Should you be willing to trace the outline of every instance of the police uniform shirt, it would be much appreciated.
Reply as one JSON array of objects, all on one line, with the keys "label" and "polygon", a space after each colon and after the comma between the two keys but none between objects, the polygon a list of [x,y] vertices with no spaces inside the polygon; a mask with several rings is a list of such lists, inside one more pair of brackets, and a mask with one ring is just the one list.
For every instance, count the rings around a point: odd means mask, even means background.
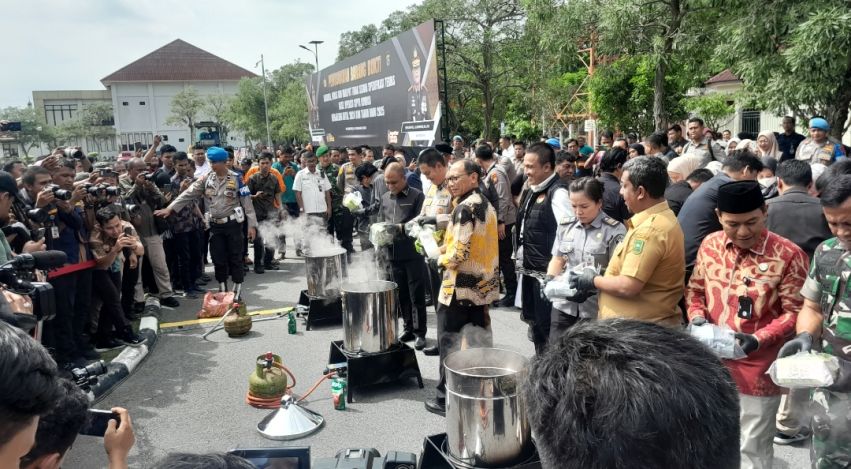
[{"label": "police uniform shirt", "polygon": [[207,211],[212,219],[223,219],[234,215],[236,207],[242,207],[248,222],[249,228],[256,227],[257,223],[254,212],[253,205],[250,198],[250,192],[236,173],[229,170],[224,177],[219,177],[214,171],[210,171],[207,175],[197,180],[174,200],[169,207],[174,211],[178,211],[192,201],[202,198],[206,203]]},{"label": "police uniform shirt", "polygon": [[351,162],[345,162],[340,168],[337,183],[339,189],[345,193],[352,193],[360,184],[355,175],[355,170],[360,166],[356,166]]},{"label": "police uniform shirt", "polygon": [[507,225],[512,225],[516,222],[517,214],[517,208],[514,204],[509,179],[504,169],[499,163],[494,162],[488,170],[483,181],[486,187],[490,188],[494,188],[498,201],[497,209],[498,221]]},{"label": "police uniform shirt", "polygon": [[[626,229],[623,224],[607,215],[601,210],[597,216],[588,226],[584,226],[577,217],[567,217],[560,221],[555,242],[551,254],[555,257],[563,257],[566,261],[565,272],[586,261],[588,257],[592,258],[595,264],[604,272],[614,251],[626,233]],[[593,295],[581,304],[565,300],[559,300],[553,301],[553,307],[569,315],[582,318],[597,318],[598,304],[597,295]]]},{"label": "police uniform shirt", "polygon": [[599,293],[599,319],[620,318],[637,319],[673,327],[681,325],[681,316],[677,302],[683,297],[685,269],[683,232],[668,204],[663,201],[635,215],[626,222],[628,230],[622,242],[617,246],[608,266],[605,276],[610,277],[621,275],[629,276],[644,282],[644,286],[638,295],[628,298],[623,298],[604,292]]},{"label": "police uniform shirt", "polygon": [[440,185],[431,185],[426,193],[421,212],[420,217],[434,216],[437,220],[437,230],[441,230],[445,229],[449,222],[453,210],[452,203],[452,196],[447,187],[446,180]]}]

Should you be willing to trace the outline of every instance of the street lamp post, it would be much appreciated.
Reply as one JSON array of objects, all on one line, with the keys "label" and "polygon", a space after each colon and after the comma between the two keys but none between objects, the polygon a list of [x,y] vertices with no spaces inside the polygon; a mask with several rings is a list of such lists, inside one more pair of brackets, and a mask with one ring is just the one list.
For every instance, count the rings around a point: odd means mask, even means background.
[{"label": "street lamp post", "polygon": [[267,87],[266,84],[267,80],[265,72],[265,66],[263,54],[261,54],[261,60],[255,64],[255,69],[259,64],[261,67],[261,71],[263,79],[263,85],[264,107],[265,122],[267,138],[267,145],[271,145],[272,143],[270,136],[270,131],[268,113]]},{"label": "street lamp post", "polygon": [[[309,48],[304,45],[299,45],[299,47],[313,54],[315,59],[315,71],[317,79],[316,87],[315,89],[318,97],[320,83],[319,67],[318,56],[318,45],[324,42],[319,40],[313,40],[308,43],[314,45],[314,50],[310,50]],[[318,106],[318,98],[317,99],[316,106]]]}]

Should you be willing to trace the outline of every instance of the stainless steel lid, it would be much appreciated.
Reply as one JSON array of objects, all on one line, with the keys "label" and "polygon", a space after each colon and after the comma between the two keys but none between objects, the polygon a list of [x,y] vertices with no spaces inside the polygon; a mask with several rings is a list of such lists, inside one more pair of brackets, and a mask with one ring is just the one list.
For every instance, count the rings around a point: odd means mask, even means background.
[{"label": "stainless steel lid", "polygon": [[298,405],[290,395],[284,395],[281,400],[281,407],[268,415],[257,425],[258,432],[264,437],[273,440],[292,440],[304,437],[318,430],[324,424],[324,418],[319,414]]}]

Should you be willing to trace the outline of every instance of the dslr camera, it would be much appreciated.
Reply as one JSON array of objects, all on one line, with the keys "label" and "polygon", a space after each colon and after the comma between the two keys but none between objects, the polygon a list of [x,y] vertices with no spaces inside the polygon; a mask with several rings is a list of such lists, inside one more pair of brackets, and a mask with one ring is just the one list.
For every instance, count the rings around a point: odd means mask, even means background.
[{"label": "dslr camera", "polygon": [[71,191],[65,189],[61,189],[58,185],[52,184],[46,188],[51,190],[53,194],[56,199],[66,201],[71,199],[73,195]]},{"label": "dslr camera", "polygon": [[338,452],[334,458],[319,458],[313,462],[312,469],[335,469],[339,468],[364,469],[416,469],[417,465],[417,456],[412,453],[389,451],[385,456],[381,456],[378,450],[371,448],[358,448],[354,449],[345,449]]},{"label": "dslr camera", "polygon": [[97,184],[97,185],[88,183],[84,186],[88,194],[97,197],[120,196],[120,188],[116,186],[110,186],[106,184]]},{"label": "dslr camera", "polygon": [[80,149],[73,147],[66,147],[63,152],[65,157],[75,159],[81,159],[85,158],[84,153]]}]

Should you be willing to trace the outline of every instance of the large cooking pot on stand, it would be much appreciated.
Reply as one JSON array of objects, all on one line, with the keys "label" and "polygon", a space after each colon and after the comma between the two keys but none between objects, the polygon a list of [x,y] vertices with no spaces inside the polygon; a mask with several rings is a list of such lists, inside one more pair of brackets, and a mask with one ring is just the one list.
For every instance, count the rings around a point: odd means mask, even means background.
[{"label": "large cooking pot on stand", "polygon": [[445,358],[447,444],[450,456],[461,464],[474,467],[509,467],[529,457],[534,451],[524,400],[519,390],[527,372],[528,360],[521,354],[506,350],[491,348],[472,348],[453,352]]},{"label": "large cooking pot on stand", "polygon": [[334,248],[315,252],[305,253],[305,260],[307,284],[307,294],[312,297],[319,298],[340,298],[340,286],[347,275],[346,251],[342,248]]},{"label": "large cooking pot on stand", "polygon": [[394,282],[379,280],[344,283],[341,288],[342,292],[344,337],[343,344],[346,351],[350,353],[376,353],[386,351],[397,343],[398,298],[397,286]]}]

